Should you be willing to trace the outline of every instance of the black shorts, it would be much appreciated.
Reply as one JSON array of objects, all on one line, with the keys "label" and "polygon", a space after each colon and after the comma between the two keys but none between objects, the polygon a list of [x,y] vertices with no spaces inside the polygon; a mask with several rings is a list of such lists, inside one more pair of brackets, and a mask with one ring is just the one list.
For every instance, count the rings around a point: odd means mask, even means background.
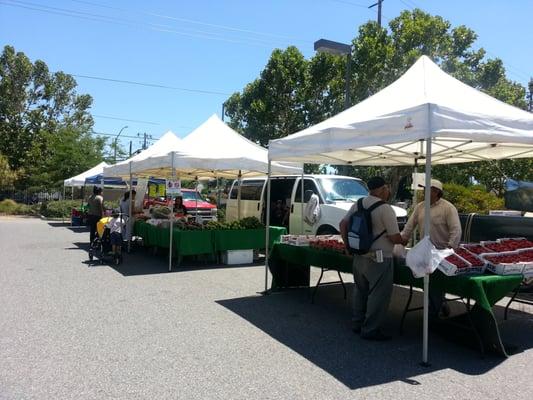
[{"label": "black shorts", "polygon": [[121,246],[122,244],[122,234],[118,232],[112,232],[110,235],[110,240],[112,245]]}]

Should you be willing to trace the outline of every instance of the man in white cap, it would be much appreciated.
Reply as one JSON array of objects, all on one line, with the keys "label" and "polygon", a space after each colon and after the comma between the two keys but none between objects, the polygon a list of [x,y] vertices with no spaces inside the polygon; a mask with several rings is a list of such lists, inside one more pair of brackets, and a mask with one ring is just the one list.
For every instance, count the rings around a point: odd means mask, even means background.
[{"label": "man in white cap", "polygon": [[[435,179],[431,179],[430,204],[430,239],[437,249],[452,248],[457,248],[461,239],[462,231],[458,212],[455,206],[443,198],[443,187],[441,182]],[[418,226],[420,237],[424,237],[424,223],[425,211],[424,202],[420,202],[415,208],[401,234],[404,246],[408,242],[415,228]],[[450,312],[448,305],[443,303],[444,297],[444,293],[430,287],[430,310],[432,315],[435,316],[439,313],[443,316],[448,316]]]},{"label": "man in white cap", "polygon": [[[431,227],[430,228],[430,238],[433,244],[439,249],[458,247],[462,233],[458,212],[455,206],[443,198],[443,187],[441,182],[435,179],[431,179],[430,206]],[[401,234],[405,245],[408,242],[415,228],[418,226],[420,237],[424,237],[424,202],[420,202],[415,208]]]}]

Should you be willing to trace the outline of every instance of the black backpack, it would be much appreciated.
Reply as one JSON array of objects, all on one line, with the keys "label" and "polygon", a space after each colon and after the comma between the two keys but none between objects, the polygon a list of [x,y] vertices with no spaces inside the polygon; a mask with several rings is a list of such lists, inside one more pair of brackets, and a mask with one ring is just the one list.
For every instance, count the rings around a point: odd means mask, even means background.
[{"label": "black backpack", "polygon": [[374,241],[383,235],[386,231],[381,232],[378,236],[374,237],[372,229],[372,223],[371,214],[374,209],[386,203],[383,201],[379,201],[375,203],[366,210],[363,206],[363,198],[360,198],[357,202],[357,210],[350,218],[348,228],[348,247],[351,253],[361,255],[368,253]]}]

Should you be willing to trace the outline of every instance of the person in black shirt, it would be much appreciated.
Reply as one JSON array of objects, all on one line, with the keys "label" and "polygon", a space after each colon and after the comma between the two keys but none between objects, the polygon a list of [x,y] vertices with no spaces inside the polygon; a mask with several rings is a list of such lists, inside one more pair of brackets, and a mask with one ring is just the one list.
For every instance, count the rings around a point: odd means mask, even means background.
[{"label": "person in black shirt", "polygon": [[177,196],[175,199],[173,210],[174,213],[177,214],[181,214],[184,216],[186,216],[188,214],[187,209],[184,205],[183,202],[183,197],[181,196]]}]

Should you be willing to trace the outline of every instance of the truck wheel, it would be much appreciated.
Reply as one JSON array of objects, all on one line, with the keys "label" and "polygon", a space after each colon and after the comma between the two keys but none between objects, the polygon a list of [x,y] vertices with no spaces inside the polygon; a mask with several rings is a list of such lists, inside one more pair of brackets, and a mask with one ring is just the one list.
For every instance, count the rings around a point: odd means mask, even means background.
[{"label": "truck wheel", "polygon": [[317,235],[335,235],[340,234],[338,233],[340,232],[331,226],[328,225],[320,227],[317,231]]}]

